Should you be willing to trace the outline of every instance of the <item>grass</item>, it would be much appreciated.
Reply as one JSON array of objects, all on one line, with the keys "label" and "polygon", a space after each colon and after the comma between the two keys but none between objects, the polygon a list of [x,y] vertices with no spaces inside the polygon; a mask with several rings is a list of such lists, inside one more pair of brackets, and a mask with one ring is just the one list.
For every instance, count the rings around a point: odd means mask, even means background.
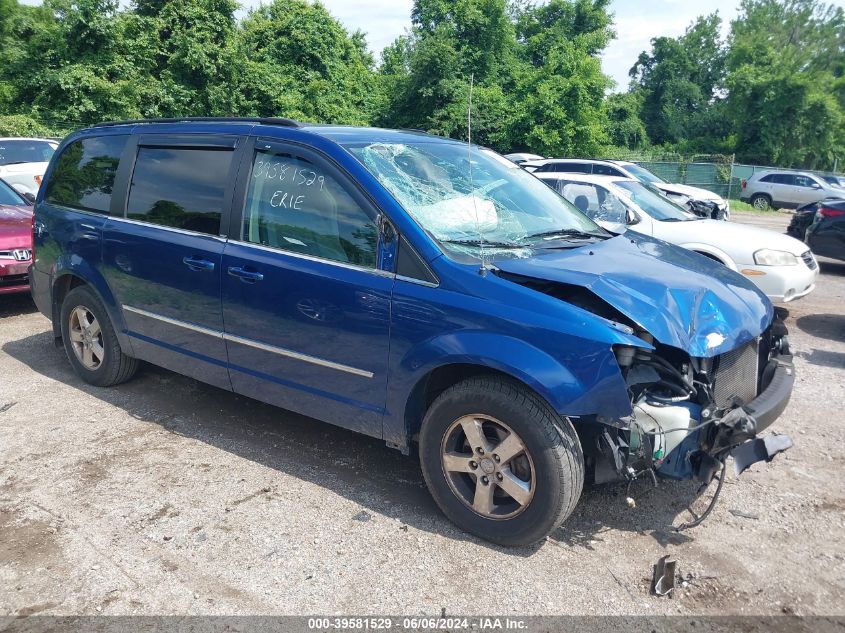
[{"label": "grass", "polygon": [[759,210],[747,203],[733,199],[729,201],[730,211],[733,212],[750,213],[760,215],[771,215],[777,213],[789,213],[788,210],[773,211],[772,209],[765,211]]}]

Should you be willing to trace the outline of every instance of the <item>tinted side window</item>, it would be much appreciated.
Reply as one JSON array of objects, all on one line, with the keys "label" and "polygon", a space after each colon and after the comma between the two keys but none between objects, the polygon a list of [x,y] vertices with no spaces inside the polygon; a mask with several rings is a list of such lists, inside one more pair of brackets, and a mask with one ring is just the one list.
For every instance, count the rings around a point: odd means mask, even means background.
[{"label": "tinted side window", "polygon": [[593,167],[593,174],[599,175],[618,176],[624,175],[617,169],[613,167],[606,165],[599,164],[595,164]]},{"label": "tinted side window", "polygon": [[591,173],[591,165],[582,163],[557,163],[555,171],[569,173],[578,173],[587,174]]},{"label": "tinted side window", "polygon": [[109,213],[112,190],[121,155],[128,139],[125,135],[94,137],[77,140],[68,145],[59,156],[46,187],[45,199],[48,203],[103,213]]},{"label": "tinted side window", "polygon": [[265,151],[257,151],[255,156],[249,184],[244,220],[244,239],[250,242],[312,256],[375,268],[378,236],[375,220],[355,200],[333,176],[320,166],[293,154]]},{"label": "tinted side window", "polygon": [[215,235],[219,234],[226,187],[234,151],[226,149],[162,148],[140,147],[138,153],[130,188],[127,212],[128,218],[166,226]]},{"label": "tinted side window", "polygon": [[776,182],[776,177],[774,174],[770,174],[760,178],[759,182],[774,183]]},{"label": "tinted side window", "polygon": [[816,181],[808,177],[798,175],[800,176],[794,176],[796,186],[806,187],[808,188],[818,184]]},{"label": "tinted side window", "polygon": [[775,174],[774,177],[774,181],[776,184],[789,185],[795,185],[795,176],[788,174]]}]

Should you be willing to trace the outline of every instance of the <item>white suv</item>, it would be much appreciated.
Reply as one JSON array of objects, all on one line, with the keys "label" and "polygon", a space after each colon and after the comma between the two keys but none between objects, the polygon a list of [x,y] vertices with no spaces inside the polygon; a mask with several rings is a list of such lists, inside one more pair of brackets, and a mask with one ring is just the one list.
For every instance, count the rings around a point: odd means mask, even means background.
[{"label": "white suv", "polygon": [[754,173],[749,179],[741,181],[742,192],[739,200],[749,203],[756,208],[761,210],[785,208],[795,208],[830,197],[843,198],[843,190],[810,173],[802,172],[771,170],[766,170]]},{"label": "white suv", "polygon": [[37,194],[41,181],[51,158],[58,146],[58,142],[49,139],[33,138],[0,138],[0,177],[22,194]]}]

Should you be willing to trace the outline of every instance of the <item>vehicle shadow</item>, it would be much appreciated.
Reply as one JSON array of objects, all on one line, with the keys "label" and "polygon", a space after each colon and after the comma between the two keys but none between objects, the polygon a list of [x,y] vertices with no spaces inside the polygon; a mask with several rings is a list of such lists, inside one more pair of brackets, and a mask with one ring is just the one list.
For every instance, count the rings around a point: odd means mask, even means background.
[{"label": "vehicle shadow", "polygon": [[[134,380],[115,388],[98,388],[86,384],[73,373],[62,349],[56,348],[48,331],[4,344],[2,350],[44,376],[70,386],[121,409],[137,419],[157,424],[170,432],[202,442],[283,473],[317,485],[364,507],[366,511],[397,519],[397,529],[415,528],[455,539],[469,541],[509,555],[531,557],[543,544],[520,548],[504,548],[482,541],[458,529],[442,515],[426,490],[416,456],[406,457],[377,440],[224,391],[172,372],[145,364]],[[696,497],[697,484],[661,481],[657,489],[646,479],[633,484],[631,493],[638,500],[636,509],[627,508],[625,485],[587,487],[575,513],[551,538],[561,545],[588,548],[609,529],[649,534],[663,544],[690,541],[690,535],[673,533],[671,522],[685,520],[684,507]],[[367,520],[359,511],[347,519]]]},{"label": "vehicle shadow", "polygon": [[796,326],[804,332],[815,337],[841,342],[845,342],[845,314],[813,314],[800,317],[794,321]]},{"label": "vehicle shadow", "polygon": [[820,272],[823,274],[827,274],[845,276],[845,262],[823,257],[817,257],[820,267]]},{"label": "vehicle shadow", "polygon": [[4,295],[0,295],[0,318],[15,316],[36,312],[37,309],[29,293]]}]

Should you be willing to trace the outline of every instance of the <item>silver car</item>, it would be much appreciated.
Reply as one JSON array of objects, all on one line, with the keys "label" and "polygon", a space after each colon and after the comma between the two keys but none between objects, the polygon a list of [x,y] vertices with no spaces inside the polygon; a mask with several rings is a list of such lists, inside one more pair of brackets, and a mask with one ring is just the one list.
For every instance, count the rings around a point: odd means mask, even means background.
[{"label": "silver car", "polygon": [[805,172],[770,170],[764,170],[756,173],[741,183],[742,189],[740,200],[749,203],[756,208],[762,210],[785,208],[794,208],[813,203],[828,197],[842,197],[843,190],[827,182],[818,176]]}]

